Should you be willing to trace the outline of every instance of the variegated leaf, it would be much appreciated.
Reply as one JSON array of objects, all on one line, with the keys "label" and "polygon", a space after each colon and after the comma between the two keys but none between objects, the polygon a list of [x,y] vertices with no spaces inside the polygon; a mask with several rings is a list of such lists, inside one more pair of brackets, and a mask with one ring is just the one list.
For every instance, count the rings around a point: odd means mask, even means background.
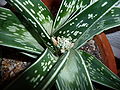
[{"label": "variegated leaf", "polygon": [[120,88],[120,78],[107,68],[104,64],[100,62],[101,61],[91,55],[85,52],[81,51],[80,52],[80,53],[82,56],[84,60],[89,73],[91,78],[91,80],[95,82],[114,89],[117,90],[119,90]]},{"label": "variegated leaf", "polygon": [[49,11],[46,7],[42,2],[41,0],[7,0],[10,4],[15,5],[13,6],[17,8],[15,9],[18,9],[21,14],[24,18],[26,20],[34,27],[33,31],[34,30],[36,31],[38,35],[42,37],[43,41],[45,44],[46,45],[51,46],[51,41],[50,37],[52,26],[53,21],[51,15]]},{"label": "variegated leaf", "polygon": [[80,47],[84,44],[94,36],[101,33],[102,32],[106,30],[108,30],[115,27],[120,26],[120,7],[115,7],[112,9],[104,16],[93,25],[92,24],[92,28],[91,26],[90,28],[85,31],[87,32],[84,32],[84,34],[80,36],[79,40],[76,42],[75,47],[75,48],[79,48]]},{"label": "variegated leaf", "polygon": [[67,61],[64,67],[59,74],[56,82],[57,84],[58,89],[61,90],[79,90],[77,89],[82,90],[93,90],[93,87],[91,82],[90,77],[88,73],[87,69],[82,57],[81,56],[78,52],[79,51],[71,50],[70,54],[67,59]]},{"label": "variegated leaf", "polygon": [[93,3],[93,0],[77,0],[75,7],[75,11],[79,12],[78,11],[80,12],[84,9],[90,4]]},{"label": "variegated leaf", "polygon": [[91,26],[95,23],[103,16],[108,12],[109,12],[112,7],[114,6],[117,1],[120,1],[118,0],[100,0],[96,2],[91,5],[81,12],[79,13],[71,20],[66,24],[63,26],[53,34],[55,37],[66,38],[73,43],[75,43],[82,34],[84,34],[85,31],[91,27],[93,27]]},{"label": "variegated leaf", "polygon": [[0,8],[0,45],[14,48],[27,51],[28,52],[32,52],[40,54],[41,51],[43,51],[43,49],[38,43],[31,35],[21,23],[13,13],[9,10],[4,8]]},{"label": "variegated leaf", "polygon": [[47,75],[46,77],[41,83],[38,87],[42,89],[40,90],[46,90],[48,88],[52,87],[52,86],[54,83],[56,78],[60,71],[64,66],[70,53],[69,51],[67,52],[66,52],[61,56],[59,57],[55,65],[50,71]]},{"label": "variegated leaf", "polygon": [[47,49],[46,49],[44,53],[38,58],[38,60],[29,67],[20,75],[19,75],[17,79],[11,83],[10,84],[9,86],[4,89],[7,90],[16,90],[14,89],[21,90],[27,90],[25,89],[31,90],[36,89],[34,90],[42,89],[38,87],[38,86],[46,76],[51,69],[53,67],[57,60],[57,57],[52,54],[52,52]]},{"label": "variegated leaf", "polygon": [[64,22],[65,24],[65,22],[73,13],[79,9],[80,12],[83,8],[85,8],[89,3],[90,5],[91,0],[62,0],[62,3],[57,14],[54,24],[53,28],[56,29],[58,29]]},{"label": "variegated leaf", "polygon": [[73,17],[74,19],[74,16],[81,12],[83,11],[81,10],[85,10],[83,9],[87,8],[87,5],[88,7],[91,3],[92,4],[98,0],[85,0],[87,1],[83,0],[85,1],[79,0],[78,1],[76,4],[76,7],[74,12],[72,14],[67,22],[69,22],[69,19],[70,21]]}]

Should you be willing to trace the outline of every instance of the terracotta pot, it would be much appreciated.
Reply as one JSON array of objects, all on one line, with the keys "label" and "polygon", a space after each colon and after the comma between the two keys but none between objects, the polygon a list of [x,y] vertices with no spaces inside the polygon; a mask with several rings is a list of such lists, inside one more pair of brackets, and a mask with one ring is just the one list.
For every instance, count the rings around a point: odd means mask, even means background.
[{"label": "terracotta pot", "polygon": [[51,11],[51,7],[54,0],[42,0],[42,1]]},{"label": "terracotta pot", "polygon": [[111,72],[112,70],[116,75],[117,73],[117,69],[114,55],[112,49],[108,40],[105,34],[103,33],[100,34],[95,36],[94,39],[96,43],[99,48],[101,55],[101,57],[103,58],[103,62],[110,70],[111,68]]},{"label": "terracotta pot", "polygon": [[[94,39],[100,51],[101,55],[101,56],[103,59],[103,63],[116,74],[117,74],[117,70],[116,65],[115,58],[110,45],[108,40],[105,34],[103,33],[99,35],[96,35],[94,38]],[[52,7],[57,7],[56,10],[58,7],[58,5],[60,5],[61,0],[42,0],[44,3],[50,10],[55,9],[55,8]]]}]

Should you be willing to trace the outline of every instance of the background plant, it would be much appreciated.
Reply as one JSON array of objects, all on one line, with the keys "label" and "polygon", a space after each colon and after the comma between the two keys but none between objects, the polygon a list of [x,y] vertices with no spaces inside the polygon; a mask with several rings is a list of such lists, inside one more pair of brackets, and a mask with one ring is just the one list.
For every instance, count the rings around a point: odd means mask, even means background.
[{"label": "background plant", "polygon": [[119,0],[98,0],[94,1],[90,0],[63,0],[57,14],[55,21],[50,12],[47,8],[41,1],[37,0],[7,0],[8,3],[16,8],[18,11],[16,15],[9,10],[4,8],[0,8],[0,45],[12,48],[19,49],[22,54],[28,55],[36,60],[32,65],[28,68],[14,81],[4,89],[12,90],[17,89],[34,89],[38,90],[39,89],[43,90],[51,87],[55,82],[57,89],[66,90],[66,89],[71,90],[77,89],[86,90],[93,90],[94,88],[91,82],[95,82],[114,89],[120,89],[120,79],[114,74],[104,65],[101,62],[91,55],[78,49],[94,36],[104,31],[109,29],[120,25],[120,13]]}]

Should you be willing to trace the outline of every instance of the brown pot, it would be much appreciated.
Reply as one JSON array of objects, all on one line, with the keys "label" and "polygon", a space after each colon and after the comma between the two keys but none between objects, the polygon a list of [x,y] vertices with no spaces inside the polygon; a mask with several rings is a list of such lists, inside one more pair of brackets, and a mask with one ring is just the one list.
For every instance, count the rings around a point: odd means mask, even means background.
[{"label": "brown pot", "polygon": [[51,11],[51,7],[54,0],[42,0],[42,1]]},{"label": "brown pot", "polygon": [[101,56],[103,59],[103,63],[112,71],[116,74],[118,73],[117,70],[115,58],[111,47],[109,42],[105,34],[106,33],[102,33],[100,34],[95,36],[94,39],[96,43],[99,48],[101,55]]}]

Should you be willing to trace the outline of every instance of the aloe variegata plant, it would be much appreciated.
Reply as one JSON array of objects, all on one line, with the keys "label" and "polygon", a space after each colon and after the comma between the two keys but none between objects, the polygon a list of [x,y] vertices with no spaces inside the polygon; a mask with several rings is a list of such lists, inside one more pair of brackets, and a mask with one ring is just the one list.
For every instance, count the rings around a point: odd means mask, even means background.
[{"label": "aloe variegata plant", "polygon": [[9,90],[14,90],[18,89],[19,90],[24,89],[34,90],[32,89],[38,90],[42,90],[49,89],[55,82],[57,89],[62,90],[93,90],[94,88],[92,82],[98,83],[110,88],[118,90],[120,89],[120,78],[113,73],[103,64],[99,60],[93,56],[83,51],[79,50],[79,48],[96,35],[104,31],[109,29],[120,25],[120,11],[119,0],[62,0],[62,2],[59,9],[55,19],[54,20],[52,15],[48,9],[41,0],[6,0],[9,4],[16,8],[18,14],[15,15],[13,12],[5,8],[0,7],[0,45],[12,48],[19,49],[22,53],[30,56],[36,60],[33,64],[29,67],[11,83],[4,89]]}]

